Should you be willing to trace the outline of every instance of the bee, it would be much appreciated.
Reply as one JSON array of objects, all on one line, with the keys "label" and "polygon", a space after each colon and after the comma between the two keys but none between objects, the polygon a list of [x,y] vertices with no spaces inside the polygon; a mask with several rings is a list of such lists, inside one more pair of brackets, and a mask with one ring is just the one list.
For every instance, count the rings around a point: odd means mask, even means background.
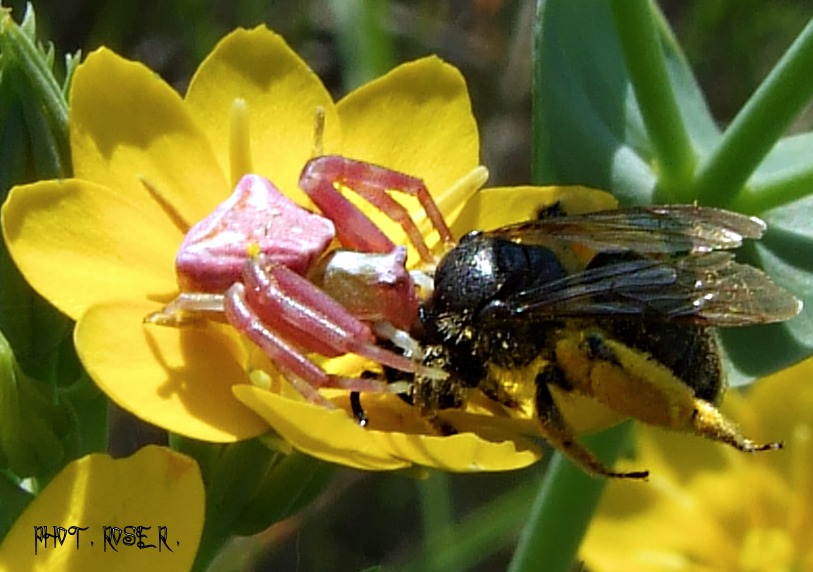
[{"label": "bee", "polygon": [[[682,205],[639,207],[568,216],[559,203],[542,211],[536,220],[467,235],[437,263],[432,294],[421,303],[412,335],[423,346],[423,365],[449,373],[445,379],[387,369],[387,379],[410,381],[412,390],[407,399],[434,420],[445,410],[462,408],[475,388],[506,409],[537,420],[540,434],[587,473],[611,477],[646,478],[648,471],[616,472],[609,468],[580,443],[562,408],[573,399],[589,398],[622,417],[705,437],[748,452],[778,449],[782,443],[759,444],[742,436],[735,424],[717,409],[725,388],[723,367],[714,328],[754,325],[787,320],[800,312],[802,303],[754,267],[736,262],[730,250],[738,248],[744,239],[760,239],[766,227],[762,220],[716,208]],[[441,430],[454,433],[454,428],[438,421]]]}]

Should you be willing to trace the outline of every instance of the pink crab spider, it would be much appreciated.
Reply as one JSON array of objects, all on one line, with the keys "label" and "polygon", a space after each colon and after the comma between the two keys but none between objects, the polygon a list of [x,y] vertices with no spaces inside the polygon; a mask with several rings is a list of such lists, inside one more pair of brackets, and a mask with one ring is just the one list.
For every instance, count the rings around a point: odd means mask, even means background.
[{"label": "pink crab spider", "polygon": [[[370,164],[334,155],[316,157],[305,165],[298,184],[325,215],[317,215],[291,202],[267,180],[257,175],[245,175],[229,198],[188,232],[175,259],[180,295],[163,310],[145,318],[148,323],[179,325],[203,316],[226,321],[265,352],[280,371],[308,401],[331,406],[318,392],[319,387],[338,387],[357,392],[406,392],[409,384],[329,375],[306,355],[312,352],[330,358],[351,352],[393,369],[441,379],[447,375],[442,371],[422,365],[420,345],[407,333],[416,317],[418,305],[416,283],[432,283],[406,271],[406,248],[394,244],[371,220],[336,190],[338,185],[351,189],[400,225],[428,268],[437,261],[405,208],[384,191],[395,190],[416,197],[445,246],[454,244],[451,232],[421,179]],[[389,340],[404,353],[396,353],[375,344],[378,338]],[[336,237],[344,249],[329,249]]]}]

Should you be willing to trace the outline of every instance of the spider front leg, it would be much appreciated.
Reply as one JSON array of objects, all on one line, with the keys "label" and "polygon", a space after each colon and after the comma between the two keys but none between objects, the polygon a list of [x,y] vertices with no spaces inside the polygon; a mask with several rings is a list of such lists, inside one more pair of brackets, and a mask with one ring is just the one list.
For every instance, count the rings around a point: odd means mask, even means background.
[{"label": "spider front leg", "polygon": [[[434,378],[445,377],[445,372],[426,367],[404,356],[375,345],[376,338],[369,326],[350,313],[345,307],[308,280],[282,265],[264,262],[261,258],[253,258],[247,261],[243,276],[243,283],[232,287],[226,295],[226,318],[240,330],[252,325],[246,318],[258,319],[266,327],[307,352],[317,353],[326,357],[336,357],[349,353],[356,354],[393,369]],[[243,311],[230,318],[229,306],[235,293],[243,299],[251,315],[247,317]],[[258,341],[247,331],[251,340]]]},{"label": "spider front leg", "polygon": [[224,295],[223,306],[226,320],[265,352],[294,387],[312,403],[327,404],[317,391],[321,387],[335,387],[353,391],[383,393],[402,393],[409,389],[408,384],[390,384],[379,380],[343,377],[328,374],[307,357],[305,353],[317,353],[326,357],[336,357],[350,352],[398,370],[433,377],[444,377],[445,373],[422,365],[408,358],[375,345],[375,336],[367,325],[359,320],[314,284],[283,265],[268,262],[261,257],[252,257],[246,263],[241,281],[232,285]]},{"label": "spider front leg", "polygon": [[320,209],[334,222],[340,241],[347,247],[366,252],[387,252],[393,249],[394,245],[375,224],[338,192],[335,185],[342,185],[351,189],[400,225],[417,250],[423,262],[433,263],[434,259],[426,242],[406,209],[384,191],[389,190],[402,192],[417,198],[437,232],[443,244],[453,244],[454,240],[448,227],[425,185],[420,179],[376,165],[338,156],[331,155],[314,158],[307,163],[300,177],[300,186]]}]

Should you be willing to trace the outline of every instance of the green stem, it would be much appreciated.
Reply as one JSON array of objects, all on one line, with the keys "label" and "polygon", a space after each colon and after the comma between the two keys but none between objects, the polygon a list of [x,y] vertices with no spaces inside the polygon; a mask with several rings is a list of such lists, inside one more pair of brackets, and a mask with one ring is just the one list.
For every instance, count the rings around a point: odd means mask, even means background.
[{"label": "green stem", "polygon": [[697,199],[701,202],[723,206],[731,204],[742,190],[746,182],[775,143],[813,96],[813,82],[809,81],[810,72],[813,68],[813,21],[812,19],[728,127],[719,145],[699,168],[694,186]]},{"label": "green stem", "polygon": [[[511,488],[484,506],[464,516],[461,520],[440,531],[430,539],[428,536],[423,552],[431,554],[433,569],[446,570],[464,570],[475,568],[512,544],[516,533],[520,528],[528,512],[528,504],[534,489],[524,483],[520,486]],[[400,572],[423,572],[427,571],[426,558],[419,557],[391,568]]]},{"label": "green stem", "polygon": [[344,71],[344,87],[345,93],[389,71],[394,65],[394,53],[390,35],[384,28],[383,23],[387,18],[388,3],[383,0],[331,0],[330,6],[338,22],[338,43]]},{"label": "green stem", "polygon": [[[449,489],[449,475],[438,471],[431,472],[429,478],[418,483],[418,491],[420,499],[421,511],[423,523],[424,545],[429,547],[435,538],[451,528],[454,521],[451,496]],[[438,561],[436,552],[432,550],[425,550],[422,569],[429,571],[442,570],[448,569],[442,562]]]},{"label": "green stem", "polygon": [[750,183],[729,205],[733,210],[746,214],[757,215],[767,210],[792,203],[808,196],[813,192],[813,165],[806,165],[802,168],[795,169],[789,173],[782,173],[773,177],[767,177],[755,183]]},{"label": "green stem", "polygon": [[672,192],[678,192],[690,180],[695,163],[695,155],[672,88],[653,12],[654,8],[649,0],[611,0],[610,5],[625,61],[637,102],[657,159],[660,184]]},{"label": "green stem", "polygon": [[[520,541],[509,568],[509,572],[528,572],[542,570],[549,572],[570,572],[578,554],[578,550],[608,481],[604,478],[590,476],[561,455],[557,453],[552,460],[532,507],[530,516],[520,537]],[[606,465],[611,466],[626,444],[631,428],[631,423],[626,423],[584,440]]]}]

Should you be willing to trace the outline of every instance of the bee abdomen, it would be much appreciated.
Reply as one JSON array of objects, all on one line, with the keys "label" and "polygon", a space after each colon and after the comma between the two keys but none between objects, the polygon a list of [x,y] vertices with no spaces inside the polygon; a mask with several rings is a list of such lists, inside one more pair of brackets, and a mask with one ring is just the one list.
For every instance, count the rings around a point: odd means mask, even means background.
[{"label": "bee abdomen", "polygon": [[618,340],[633,348],[647,353],[672,371],[674,375],[694,390],[695,396],[711,403],[718,403],[724,388],[723,375],[717,341],[712,330],[701,326],[659,323],[651,325],[645,322],[619,321],[605,323],[605,328],[613,333]]}]

